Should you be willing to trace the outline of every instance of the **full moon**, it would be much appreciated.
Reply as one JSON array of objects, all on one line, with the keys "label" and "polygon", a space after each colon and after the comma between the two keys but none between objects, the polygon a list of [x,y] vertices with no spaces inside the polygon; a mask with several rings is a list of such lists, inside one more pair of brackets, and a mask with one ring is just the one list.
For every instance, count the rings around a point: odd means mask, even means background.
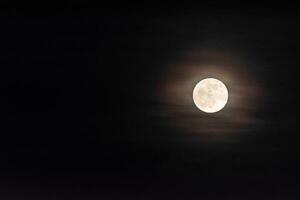
[{"label": "full moon", "polygon": [[214,113],[219,111],[224,108],[228,100],[228,91],[224,83],[216,79],[212,78],[206,78],[197,83],[193,91],[193,100],[196,106],[202,111],[208,113]]}]

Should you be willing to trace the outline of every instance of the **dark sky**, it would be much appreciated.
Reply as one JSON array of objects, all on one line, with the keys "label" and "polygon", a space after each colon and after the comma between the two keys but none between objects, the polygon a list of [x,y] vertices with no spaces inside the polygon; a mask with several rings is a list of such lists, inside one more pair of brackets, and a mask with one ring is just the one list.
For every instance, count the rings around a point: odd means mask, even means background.
[{"label": "dark sky", "polygon": [[[299,103],[300,41],[299,17],[294,12],[288,14],[256,12],[251,9],[240,12],[209,8],[209,10],[202,8],[203,13],[193,12],[189,15],[172,13],[168,16],[151,16],[146,13],[102,16],[97,9],[70,9],[27,14],[16,9],[7,10],[0,16],[0,70],[1,96],[0,175],[0,199],[227,199],[299,199],[300,169]],[[262,91],[254,118],[254,124],[236,129],[239,135],[226,140],[205,142],[202,138],[191,136],[184,129],[175,127],[177,116],[166,114],[164,109],[167,103],[162,101],[157,93],[162,80],[167,79],[166,74],[173,70],[170,63],[175,63],[187,53],[199,51],[217,51],[226,54],[232,52],[247,64],[243,67],[252,74],[248,85],[256,85]],[[184,66],[178,75],[185,72]],[[227,117],[236,117],[227,112]],[[247,91],[240,91],[248,95]]]}]

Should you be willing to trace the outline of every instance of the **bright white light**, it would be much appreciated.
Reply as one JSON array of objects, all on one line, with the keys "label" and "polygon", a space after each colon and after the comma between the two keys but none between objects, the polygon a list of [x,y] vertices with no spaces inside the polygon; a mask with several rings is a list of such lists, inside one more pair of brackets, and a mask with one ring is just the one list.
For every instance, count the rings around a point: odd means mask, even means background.
[{"label": "bright white light", "polygon": [[193,99],[196,106],[201,110],[207,113],[214,113],[220,111],[226,104],[228,100],[228,91],[225,85],[220,81],[216,79],[212,78],[206,78],[208,79],[204,79],[197,83],[193,91]]}]

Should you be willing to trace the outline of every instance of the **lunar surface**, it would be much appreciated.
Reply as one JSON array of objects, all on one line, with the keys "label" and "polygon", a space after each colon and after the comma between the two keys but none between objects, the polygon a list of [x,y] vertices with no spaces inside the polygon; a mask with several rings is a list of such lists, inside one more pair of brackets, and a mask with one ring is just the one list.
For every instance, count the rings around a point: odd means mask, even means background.
[{"label": "lunar surface", "polygon": [[202,111],[208,113],[214,113],[220,111],[226,104],[228,100],[228,91],[225,85],[220,81],[216,79],[212,78],[208,78],[202,80],[198,82],[193,91],[193,100],[196,106]]}]

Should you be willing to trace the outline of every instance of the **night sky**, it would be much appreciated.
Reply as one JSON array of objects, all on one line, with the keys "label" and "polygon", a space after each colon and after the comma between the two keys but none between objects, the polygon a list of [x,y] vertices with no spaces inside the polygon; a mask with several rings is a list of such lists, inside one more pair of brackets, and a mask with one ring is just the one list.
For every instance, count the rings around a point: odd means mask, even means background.
[{"label": "night sky", "polygon": [[[173,12],[169,15],[156,15],[141,11],[136,14],[132,12],[122,15],[101,15],[102,9],[62,9],[58,11],[41,11],[29,14],[17,9],[8,9],[2,12],[0,19],[0,74],[1,94],[0,175],[0,199],[11,199],[206,199],[300,199],[300,173],[299,94],[300,50],[300,17],[295,13],[273,13],[250,9],[238,12],[228,9],[216,9],[212,7],[195,10],[189,14]],[[215,115],[201,113],[193,104],[189,104],[189,81],[196,76],[206,76],[205,72],[223,79],[229,88],[229,105]]]}]

